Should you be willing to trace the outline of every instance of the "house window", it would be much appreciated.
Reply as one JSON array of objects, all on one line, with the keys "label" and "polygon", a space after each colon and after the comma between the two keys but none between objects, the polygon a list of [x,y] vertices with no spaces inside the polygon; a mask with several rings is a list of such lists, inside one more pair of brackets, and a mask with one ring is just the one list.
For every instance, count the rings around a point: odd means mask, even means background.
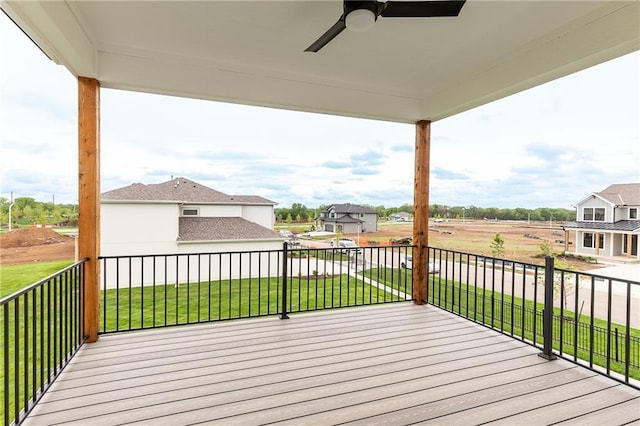
[{"label": "house window", "polygon": [[[588,248],[594,248],[594,233],[586,232],[585,232],[583,236],[583,247]],[[598,243],[599,249],[604,249],[604,235],[599,233],[598,238]]]},{"label": "house window", "polygon": [[604,221],[605,219],[605,209],[603,208],[584,208],[583,211],[583,220],[586,221]]},{"label": "house window", "polygon": [[629,211],[629,219],[638,219],[638,208],[630,208]]},{"label": "house window", "polygon": [[595,208],[594,211],[594,220],[597,221],[604,221],[605,219],[605,209],[603,208]]},{"label": "house window", "polygon": [[182,216],[199,216],[199,210],[195,208],[183,208],[181,212]]}]

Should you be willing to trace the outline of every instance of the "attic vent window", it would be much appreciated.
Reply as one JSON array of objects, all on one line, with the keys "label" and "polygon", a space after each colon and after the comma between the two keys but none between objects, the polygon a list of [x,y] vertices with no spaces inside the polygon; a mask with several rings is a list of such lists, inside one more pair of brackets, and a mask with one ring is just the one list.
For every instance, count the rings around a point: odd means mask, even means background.
[{"label": "attic vent window", "polygon": [[184,216],[199,216],[199,210],[195,208],[183,208],[181,212],[181,215]]}]

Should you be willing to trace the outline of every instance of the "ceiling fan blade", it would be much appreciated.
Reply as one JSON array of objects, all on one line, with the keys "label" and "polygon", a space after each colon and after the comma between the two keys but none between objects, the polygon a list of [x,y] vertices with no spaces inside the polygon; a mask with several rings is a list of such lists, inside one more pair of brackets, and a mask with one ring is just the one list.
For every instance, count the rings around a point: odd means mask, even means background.
[{"label": "ceiling fan blade", "polygon": [[346,28],[345,19],[345,15],[343,14],[336,23],[305,50],[305,52],[317,52],[332,40]]},{"label": "ceiling fan blade", "polygon": [[466,0],[439,0],[435,1],[388,1],[383,4],[380,16],[385,17],[435,17],[458,16]]}]

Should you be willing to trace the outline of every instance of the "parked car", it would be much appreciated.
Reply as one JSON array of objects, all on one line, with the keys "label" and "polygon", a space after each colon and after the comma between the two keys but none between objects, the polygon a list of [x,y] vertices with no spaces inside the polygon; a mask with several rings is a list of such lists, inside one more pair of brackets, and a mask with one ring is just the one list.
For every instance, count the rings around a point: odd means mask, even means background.
[{"label": "parked car", "polygon": [[287,230],[280,230],[279,232],[282,237],[288,239],[293,237],[293,233]]},{"label": "parked car", "polygon": [[362,249],[353,240],[346,238],[341,238],[339,239],[335,238],[330,241],[331,246],[337,248],[342,248],[341,252],[345,254],[349,254],[354,252],[358,254],[362,254],[363,253]]},{"label": "parked car", "polygon": [[[408,269],[412,269],[412,256],[407,256],[405,257],[401,257],[400,263],[400,267]],[[428,266],[428,273],[431,274],[435,274],[440,272],[440,269],[438,264],[433,261],[429,261]]]}]

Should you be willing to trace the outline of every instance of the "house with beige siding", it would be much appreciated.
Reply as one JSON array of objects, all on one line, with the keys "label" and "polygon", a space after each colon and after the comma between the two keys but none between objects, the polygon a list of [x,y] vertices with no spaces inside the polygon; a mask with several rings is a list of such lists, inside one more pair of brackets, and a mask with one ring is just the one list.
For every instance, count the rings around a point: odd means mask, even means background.
[{"label": "house with beige siding", "polygon": [[581,200],[576,204],[576,221],[564,224],[565,231],[575,232],[575,244],[573,254],[594,257],[602,257],[640,260],[639,240],[640,230],[640,183],[629,183],[625,184],[613,184],[601,191],[592,193]]}]

